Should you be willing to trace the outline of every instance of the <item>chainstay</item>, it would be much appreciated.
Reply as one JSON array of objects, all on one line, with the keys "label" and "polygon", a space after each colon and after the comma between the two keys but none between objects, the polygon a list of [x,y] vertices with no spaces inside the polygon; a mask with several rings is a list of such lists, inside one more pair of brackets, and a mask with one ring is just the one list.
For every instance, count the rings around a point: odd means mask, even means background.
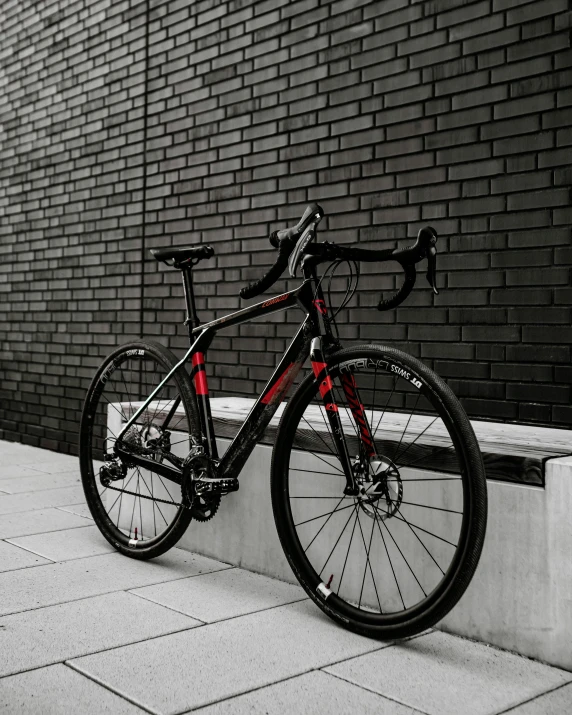
[{"label": "chainstay", "polygon": [[156,497],[149,496],[134,492],[129,490],[121,489],[115,487],[107,486],[106,488],[111,490],[130,495],[150,500],[157,502],[173,505],[179,507],[192,508],[182,503],[177,503],[173,501],[166,500]]}]

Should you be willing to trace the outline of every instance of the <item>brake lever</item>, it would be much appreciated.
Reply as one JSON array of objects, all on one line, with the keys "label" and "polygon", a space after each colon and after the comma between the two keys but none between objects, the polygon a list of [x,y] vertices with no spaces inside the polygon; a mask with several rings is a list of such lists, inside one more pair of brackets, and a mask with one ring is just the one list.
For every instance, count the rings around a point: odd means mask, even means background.
[{"label": "brake lever", "polygon": [[432,288],[435,295],[440,294],[436,286],[436,258],[437,252],[435,244],[429,246],[427,253],[427,259],[428,261],[426,277],[429,284]]}]

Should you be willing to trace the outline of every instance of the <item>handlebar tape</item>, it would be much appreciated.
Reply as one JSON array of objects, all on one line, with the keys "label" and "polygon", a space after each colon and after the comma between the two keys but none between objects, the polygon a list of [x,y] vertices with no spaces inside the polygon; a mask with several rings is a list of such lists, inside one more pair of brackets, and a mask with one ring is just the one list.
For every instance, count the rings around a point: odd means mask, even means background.
[{"label": "handlebar tape", "polygon": [[279,254],[277,260],[267,273],[260,279],[250,284],[246,287],[240,290],[240,296],[245,299],[254,297],[264,292],[274,284],[280,277],[288,265],[288,259],[295,245],[295,241],[287,237],[280,239],[279,245]]},{"label": "handlebar tape", "polygon": [[416,278],[416,270],[414,264],[401,264],[405,274],[405,280],[400,289],[388,298],[379,302],[377,309],[381,311],[389,310],[401,304],[408,296],[411,292],[415,284]]}]

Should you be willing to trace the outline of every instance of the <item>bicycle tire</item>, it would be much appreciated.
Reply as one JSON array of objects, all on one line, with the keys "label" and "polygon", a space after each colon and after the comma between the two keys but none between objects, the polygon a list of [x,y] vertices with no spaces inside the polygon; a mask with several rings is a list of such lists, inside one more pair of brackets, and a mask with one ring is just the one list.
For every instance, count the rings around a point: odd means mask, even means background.
[{"label": "bicycle tire", "polygon": [[[134,403],[144,401],[154,388],[177,364],[177,359],[167,348],[153,341],[141,340],[120,346],[105,359],[94,376],[85,399],[81,419],[79,439],[80,470],[85,497],[92,516],[101,533],[116,550],[132,558],[145,560],[159,556],[176,544],[186,530],[192,518],[191,510],[184,505],[180,486],[146,470],[130,467],[122,479],[103,488],[98,466],[112,450],[115,434],[109,426],[110,416],[125,422]],[[136,435],[150,434],[153,428],[158,435],[159,416],[164,415],[168,401],[180,397],[183,417],[178,413],[178,424],[183,426],[183,432],[173,432],[179,440],[181,456],[188,452],[189,432],[198,426],[196,400],[192,385],[184,368],[180,366],[137,423],[133,426],[135,439],[142,439]],[[129,507],[127,518],[133,501],[131,523],[128,527],[122,509],[124,498]],[[143,510],[149,513],[150,500],[152,513],[143,524]],[[172,449],[169,438],[168,451]]]},{"label": "bicycle tire", "polygon": [[[358,398],[372,394],[375,403],[377,377],[389,387],[391,379],[395,385],[373,434],[377,454],[363,468],[359,431],[356,427],[354,443],[360,450],[354,466],[363,481],[376,481],[375,470],[383,466],[385,474],[360,497],[341,497],[354,502],[321,514],[319,510],[330,509],[345,484],[345,477],[337,473],[325,446],[335,449],[334,442],[318,425],[319,385],[312,373],[305,378],[287,405],[281,418],[272,459],[271,488],[274,517],[282,547],[294,574],[310,598],[332,619],[354,632],[384,640],[412,636],[434,625],[451,610],[466,590],[477,567],[485,536],[487,512],[486,482],[483,461],[474,432],[462,406],[443,380],[418,360],[396,349],[375,345],[363,345],[340,350],[327,357],[328,370],[333,381],[340,415],[345,415],[346,442],[352,415],[339,384],[342,371],[353,374]],[[438,580],[427,594],[418,579],[424,598],[410,606],[403,595],[414,594],[416,586],[403,563],[402,569],[408,580],[402,593],[395,570],[401,561],[389,537],[390,526],[394,536],[399,535],[403,549],[413,547],[421,554],[427,574],[436,572]],[[357,597],[359,578],[343,585],[346,569],[357,571],[356,549],[352,544],[358,521],[365,554],[359,604]],[[390,430],[404,422],[403,412],[421,400],[423,408],[415,419],[410,415],[398,446]],[[454,526],[460,522],[456,544],[433,531],[433,522]],[[347,520],[339,514],[350,509],[350,522],[356,516],[340,578],[342,539],[345,548]],[[426,444],[443,425],[452,445]],[[442,578],[416,541],[430,545],[433,554],[425,548],[442,574]],[[455,549],[447,568],[432,555],[449,553]],[[385,562],[385,578],[377,583],[373,569]],[[403,437],[415,427],[417,437],[403,450]],[[445,495],[453,506],[462,503],[462,512],[439,504]],[[363,521],[372,527],[367,549],[362,526]],[[422,456],[415,462],[403,455],[412,449]],[[335,521],[345,524],[334,545]],[[331,533],[327,548],[317,545]],[[430,504],[416,503],[426,493]],[[400,392],[395,392],[398,379],[404,381]],[[443,463],[450,471],[439,477]],[[371,409],[372,424],[379,412]],[[403,560],[417,579],[404,553]],[[333,544],[322,570],[318,569]],[[436,497],[438,486],[447,493]],[[319,530],[309,543],[309,537],[319,525]],[[371,372],[376,368],[372,391]],[[323,491],[313,496],[316,485]],[[411,501],[414,487],[419,494]],[[374,524],[377,544],[373,546]],[[368,381],[362,379],[368,369]],[[313,518],[311,508],[319,513]]]}]

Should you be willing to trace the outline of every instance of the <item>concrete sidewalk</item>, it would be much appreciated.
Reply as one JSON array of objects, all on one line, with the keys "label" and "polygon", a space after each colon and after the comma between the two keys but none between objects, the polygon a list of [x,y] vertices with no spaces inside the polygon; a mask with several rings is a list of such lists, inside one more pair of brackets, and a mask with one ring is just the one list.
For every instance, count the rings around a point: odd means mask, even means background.
[{"label": "concrete sidewalk", "polygon": [[380,643],[344,631],[324,616],[297,587],[177,549],[151,562],[137,562],[115,553],[93,525],[83,498],[76,457],[0,441],[0,713],[183,713],[196,710],[209,715],[228,713],[375,713],[482,714],[507,712],[520,715],[572,712],[572,674],[522,657],[436,631],[396,644]]}]

